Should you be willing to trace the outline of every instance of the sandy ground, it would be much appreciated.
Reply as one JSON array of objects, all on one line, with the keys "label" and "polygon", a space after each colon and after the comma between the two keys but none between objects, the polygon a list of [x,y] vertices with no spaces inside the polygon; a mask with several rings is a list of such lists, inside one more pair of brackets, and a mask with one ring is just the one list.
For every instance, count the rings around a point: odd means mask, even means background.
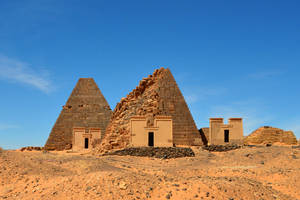
[{"label": "sandy ground", "polygon": [[300,199],[300,149],[293,149],[289,147],[273,147],[245,148],[228,152],[214,153],[196,149],[196,157],[164,160],[160,159],[123,156],[105,156],[81,155],[77,153],[55,152],[46,153],[40,152],[29,152],[7,151],[0,153],[0,199],[101,199],[107,200],[114,199],[176,199],[180,200],[189,199],[235,199],[251,200],[268,199]]}]

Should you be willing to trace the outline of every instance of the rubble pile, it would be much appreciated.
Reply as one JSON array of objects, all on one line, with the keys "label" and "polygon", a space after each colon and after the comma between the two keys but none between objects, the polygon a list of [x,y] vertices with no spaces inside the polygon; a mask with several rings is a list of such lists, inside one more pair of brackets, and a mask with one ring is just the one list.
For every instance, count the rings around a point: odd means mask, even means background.
[{"label": "rubble pile", "polygon": [[24,147],[20,148],[20,151],[41,151],[45,148],[41,147],[27,146],[28,147]]},{"label": "rubble pile", "polygon": [[192,149],[190,148],[170,147],[142,147],[138,148],[126,148],[122,150],[119,150],[105,154],[103,155],[116,155],[125,156],[129,155],[132,156],[151,157],[159,158],[164,159],[176,158],[185,157],[194,157],[195,155]]},{"label": "rubble pile", "polygon": [[214,152],[223,152],[237,149],[241,148],[241,146],[233,144],[231,145],[211,145],[203,146],[202,149]]},{"label": "rubble pile", "polygon": [[125,148],[129,144],[130,136],[129,125],[130,127],[130,118],[137,115],[145,115],[149,117],[153,117],[162,113],[157,109],[159,100],[157,92],[157,84],[155,84],[161,73],[161,70],[156,70],[153,75],[150,75],[146,78],[142,79],[137,87],[124,98],[117,104],[114,110],[109,124],[106,131],[102,143],[97,147],[101,151],[108,151],[112,149],[120,149]]}]

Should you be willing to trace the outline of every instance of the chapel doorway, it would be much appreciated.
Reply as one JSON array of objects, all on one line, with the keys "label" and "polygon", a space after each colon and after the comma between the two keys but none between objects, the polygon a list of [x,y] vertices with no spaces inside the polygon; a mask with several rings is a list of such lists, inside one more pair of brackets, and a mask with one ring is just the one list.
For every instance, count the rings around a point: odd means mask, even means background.
[{"label": "chapel doorway", "polygon": [[229,142],[229,130],[224,130],[224,142],[227,143]]},{"label": "chapel doorway", "polygon": [[84,148],[87,149],[88,149],[89,145],[89,139],[87,138],[85,138],[84,143]]},{"label": "chapel doorway", "polygon": [[154,146],[154,133],[153,132],[149,132],[148,135],[148,146]]}]

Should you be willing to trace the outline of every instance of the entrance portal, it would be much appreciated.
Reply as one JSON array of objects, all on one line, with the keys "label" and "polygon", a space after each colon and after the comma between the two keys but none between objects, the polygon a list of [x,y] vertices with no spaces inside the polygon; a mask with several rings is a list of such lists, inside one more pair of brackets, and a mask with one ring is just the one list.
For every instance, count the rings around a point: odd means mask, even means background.
[{"label": "entrance portal", "polygon": [[154,146],[154,133],[153,132],[149,132],[148,135],[148,146]]},{"label": "entrance portal", "polygon": [[228,143],[229,141],[229,130],[224,130],[224,142]]},{"label": "entrance portal", "polygon": [[89,145],[89,139],[87,138],[85,138],[84,147],[86,149],[88,149]]}]

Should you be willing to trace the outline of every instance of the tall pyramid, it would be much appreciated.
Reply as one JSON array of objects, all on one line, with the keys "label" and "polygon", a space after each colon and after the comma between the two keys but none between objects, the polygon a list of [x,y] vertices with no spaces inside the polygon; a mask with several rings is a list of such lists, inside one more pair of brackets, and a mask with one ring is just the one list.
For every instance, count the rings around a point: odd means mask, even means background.
[{"label": "tall pyramid", "polygon": [[153,75],[150,75],[146,78],[142,79],[137,87],[118,103],[114,110],[109,124],[107,128],[102,143],[96,148],[100,152],[109,151],[113,149],[120,149],[130,145],[130,118],[137,115],[144,116],[151,120],[157,115],[171,116],[173,121],[173,143],[176,145],[195,145],[193,144],[201,145],[203,144],[198,130],[185,100],[174,78],[169,69],[162,68],[154,71]]},{"label": "tall pyramid", "polygon": [[73,127],[80,127],[91,128],[93,127],[101,129],[101,133],[103,134],[109,122],[112,112],[109,105],[95,82],[92,78],[80,78],[72,92],[66,104],[63,108],[57,120],[52,129],[48,139],[45,145],[45,150],[62,150],[71,148]]}]

